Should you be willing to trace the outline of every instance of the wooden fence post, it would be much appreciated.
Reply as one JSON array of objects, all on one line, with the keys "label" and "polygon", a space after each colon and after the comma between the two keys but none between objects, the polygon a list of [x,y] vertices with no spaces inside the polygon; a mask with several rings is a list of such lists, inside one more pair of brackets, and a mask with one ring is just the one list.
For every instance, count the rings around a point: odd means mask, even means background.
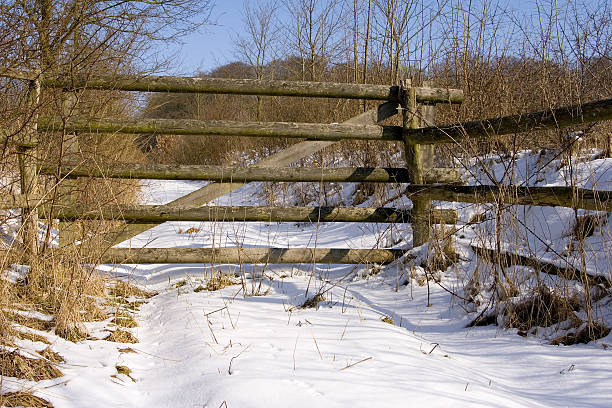
[{"label": "wooden fence post", "polygon": [[[75,162],[75,156],[79,153],[78,136],[76,132],[69,134],[63,133],[62,148],[58,160],[61,162]],[[77,239],[78,225],[78,221],[63,222],[59,222],[59,246],[63,247],[74,244]],[[74,196],[77,185],[77,179],[65,179],[60,180],[59,191],[59,201],[60,205],[71,205],[75,203],[75,198]],[[76,114],[77,96],[76,91],[68,90],[64,90],[62,102],[62,115],[65,121]],[[68,155],[68,160],[65,159]]]},{"label": "wooden fence post", "polygon": [[[411,184],[424,184],[424,174],[427,169],[433,168],[433,146],[405,143],[405,153],[406,165],[411,178]],[[414,195],[410,197],[413,204],[413,220],[412,224],[413,232],[413,246],[416,247],[421,245],[429,240],[430,232],[430,222],[431,200]],[[427,106],[422,108],[422,113],[420,113],[417,103],[416,93],[411,80],[405,80],[403,86],[407,92],[404,109],[402,110],[403,116],[403,128],[415,129],[421,127],[421,119],[423,115],[427,115],[426,121],[432,121],[434,113],[435,106]]]},{"label": "wooden fence post", "polygon": [[[37,168],[37,153],[38,133],[37,129],[38,113],[38,106],[40,98],[40,83],[38,79],[29,80],[29,86],[26,107],[27,112],[22,134],[18,141],[18,158],[20,177],[20,183],[21,193],[25,196],[27,201],[38,194]],[[38,216],[37,207],[28,207],[22,208],[23,243],[29,255],[34,256],[37,254],[39,246],[38,237]]]}]

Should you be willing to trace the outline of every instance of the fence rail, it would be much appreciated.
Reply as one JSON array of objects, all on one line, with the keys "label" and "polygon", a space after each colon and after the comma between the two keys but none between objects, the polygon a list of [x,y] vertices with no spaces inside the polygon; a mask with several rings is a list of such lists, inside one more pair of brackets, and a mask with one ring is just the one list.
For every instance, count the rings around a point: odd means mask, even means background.
[{"label": "fence rail", "polygon": [[607,99],[543,111],[461,123],[448,126],[412,127],[340,124],[327,124],[272,122],[205,121],[181,119],[109,119],[105,118],[87,119],[73,119],[64,124],[61,120],[40,119],[38,126],[41,131],[55,131],[136,134],[212,135],[219,136],[304,138],[313,140],[336,141],[345,139],[360,140],[403,141],[409,145],[420,145],[456,142],[466,138],[481,138],[554,128],[561,128],[604,120],[612,119],[612,99]]},{"label": "fence rail", "polygon": [[402,128],[395,126],[336,124],[297,123],[281,122],[244,122],[213,120],[207,121],[184,119],[128,119],[98,118],[72,119],[65,124],[60,120],[50,120],[46,118],[40,118],[38,126],[41,131],[56,131],[102,133],[173,135],[188,135],[201,136],[205,135],[218,136],[267,137],[296,138],[329,141],[337,141],[346,139],[361,140],[375,140],[402,141]]},{"label": "fence rail", "polygon": [[[612,211],[612,191],[583,189],[574,187],[557,186],[541,187],[528,187],[484,185],[473,186],[438,184],[425,184],[421,185],[408,185],[403,187],[403,192],[410,197],[424,197],[433,200],[452,202],[479,203],[497,203],[517,205],[548,206],[556,206],[599,211]],[[21,195],[6,195],[0,198],[0,209],[31,207],[41,204],[41,200],[36,197]],[[169,211],[187,207],[175,206],[158,206]],[[66,208],[58,207],[58,211],[70,211]],[[309,207],[294,207],[304,209]],[[337,207],[338,209],[352,207]],[[64,213],[66,218],[68,213]]]},{"label": "fence rail", "polygon": [[487,138],[502,135],[556,128],[561,128],[599,121],[612,119],[612,99],[605,99],[581,104],[523,114],[465,122],[447,126],[431,126],[422,128],[405,130],[405,142],[411,144],[427,144],[454,143],[466,138]]},{"label": "fence rail", "polygon": [[[411,223],[411,211],[385,207],[370,208],[366,207],[336,207],[332,206],[312,207],[287,206],[283,207],[261,206],[216,206],[194,207],[169,207],[162,205],[155,206],[145,205],[124,205],[94,208],[75,205],[55,208],[52,216],[61,220],[89,219],[112,220],[120,220],[153,223],[170,221],[225,222],[238,221],[261,222],[360,222],[385,223]],[[434,210],[431,215],[433,224],[455,224],[457,220],[456,210]]]},{"label": "fence rail", "polygon": [[392,262],[405,254],[406,250],[394,249],[367,249],[307,248],[167,248],[139,248],[135,249],[119,248],[110,248],[96,261],[112,264],[196,264],[200,263],[223,264],[289,264],[312,263],[335,264],[363,264],[367,263],[386,264]]},{"label": "fence rail", "polygon": [[[335,168],[289,167],[277,167],[273,169],[262,167],[257,167],[198,165],[131,164],[118,164],[93,166],[74,163],[66,163],[59,170],[59,176],[69,178],[88,177],[142,179],[185,180],[205,180],[227,182],[247,182],[256,181],[279,182],[364,182],[387,183],[409,183],[411,179],[408,170],[404,168],[339,167]],[[458,169],[450,168],[434,168],[427,171],[424,176],[425,183],[459,183],[462,175]],[[40,165],[41,174],[53,175],[58,174],[58,167],[53,165]]]},{"label": "fence rail", "polygon": [[556,206],[601,211],[612,211],[612,191],[603,191],[561,186],[541,187],[496,186],[492,185],[465,186],[458,185],[408,185],[403,192],[410,197],[420,195],[434,200],[454,202],[477,203],[495,203],[519,205],[544,206]]},{"label": "fence rail", "polygon": [[[105,76],[59,75],[54,76],[31,73],[13,69],[0,69],[0,76],[24,80],[40,79],[41,86],[68,89],[78,89],[82,88],[104,90],[116,90],[150,92],[197,93],[252,95],[316,97],[377,100],[402,101],[401,87],[395,86],[364,84],[316,82],[305,81],[265,80],[189,77],[163,76],[144,76],[122,75]],[[463,91],[458,89],[423,87],[416,88],[417,101],[433,103],[461,103],[463,99]]]}]

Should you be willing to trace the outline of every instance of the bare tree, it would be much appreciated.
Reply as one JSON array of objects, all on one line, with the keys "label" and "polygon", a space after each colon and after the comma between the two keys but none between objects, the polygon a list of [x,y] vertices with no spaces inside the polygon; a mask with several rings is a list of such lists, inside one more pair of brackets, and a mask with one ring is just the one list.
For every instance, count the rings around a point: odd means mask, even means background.
[{"label": "bare tree", "polygon": [[[275,20],[275,14],[279,3],[275,0],[267,2],[254,4],[249,0],[245,0],[243,4],[243,14],[242,18],[246,33],[242,34],[238,34],[234,41],[239,58],[243,59],[253,68],[256,79],[263,79],[265,75],[266,65],[276,56],[274,52],[279,30]],[[257,120],[261,120],[262,116],[262,108],[263,100],[261,96],[257,96]]]}]

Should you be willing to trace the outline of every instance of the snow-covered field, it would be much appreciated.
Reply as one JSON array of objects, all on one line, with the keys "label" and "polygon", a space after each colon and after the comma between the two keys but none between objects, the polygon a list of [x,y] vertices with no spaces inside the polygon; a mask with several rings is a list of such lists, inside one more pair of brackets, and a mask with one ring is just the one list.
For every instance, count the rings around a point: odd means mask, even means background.
[{"label": "snow-covered field", "polygon": [[[29,388],[59,407],[209,407],[213,408],[270,407],[394,407],[405,406],[556,407],[612,407],[612,335],[587,345],[550,346],[545,336],[518,337],[516,331],[493,326],[465,328],[480,310],[449,294],[449,290],[461,293],[466,275],[474,270],[477,261],[468,246],[493,226],[487,221],[478,226],[461,228],[455,239],[462,259],[449,269],[439,284],[428,285],[405,275],[410,268],[396,263],[376,271],[361,267],[334,265],[287,265],[262,267],[226,266],[225,271],[257,277],[243,286],[235,285],[216,291],[194,291],[213,271],[209,265],[128,265],[104,268],[113,274],[159,292],[137,311],[138,327],[131,329],[140,342],[131,346],[137,353],[123,353],[118,350],[129,346],[100,340],[71,343],[51,335],[54,349],[66,358],[62,378],[34,383],[4,379],[2,390]],[[399,247],[410,246],[411,234],[409,226],[374,224],[184,223],[165,223],[119,246],[177,247],[244,246],[369,248],[394,243]],[[544,258],[563,252],[568,243],[567,223],[573,212],[567,209],[514,206],[520,220],[515,230],[508,232],[507,248],[517,247]],[[565,185],[558,161],[546,166],[533,181],[528,177],[541,159],[524,154],[510,178],[528,181],[530,185]],[[587,239],[589,257],[586,262],[590,272],[610,275],[610,224]],[[179,182],[148,182],[143,189],[143,198],[149,203],[162,204],[201,187],[203,183]],[[579,185],[612,190],[612,160],[589,161],[578,165]],[[252,183],[216,202],[220,205],[257,203],[261,184]],[[612,310],[609,296],[598,302],[596,316],[612,326]],[[464,222],[480,209],[470,206],[445,203],[447,207],[458,208]],[[317,308],[300,308],[306,299],[319,291],[325,293]],[[91,335],[102,337],[106,322],[87,324]],[[490,163],[497,179],[503,179],[502,163]],[[132,376],[117,375],[116,365],[129,367]],[[24,348],[43,348],[42,344],[21,341]],[[476,173],[468,182],[487,181],[483,175]],[[185,286],[175,287],[179,280],[186,280]]]}]

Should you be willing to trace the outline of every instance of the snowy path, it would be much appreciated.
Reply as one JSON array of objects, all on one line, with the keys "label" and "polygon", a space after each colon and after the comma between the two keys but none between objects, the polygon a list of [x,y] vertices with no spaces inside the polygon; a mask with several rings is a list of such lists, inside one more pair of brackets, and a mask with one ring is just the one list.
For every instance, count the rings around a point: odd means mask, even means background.
[{"label": "snowy path", "polygon": [[[499,333],[493,328],[461,329],[466,322],[450,313],[447,295],[440,290],[435,291],[432,307],[426,309],[424,288],[413,291],[415,298],[411,301],[409,287],[397,293],[383,282],[355,283],[347,293],[340,287],[328,292],[328,301],[321,303],[319,309],[287,309],[301,302],[307,280],[305,275],[272,282],[272,291],[265,296],[242,298],[237,285],[215,292],[193,292],[189,286],[167,290],[150,301],[140,312],[141,327],[135,332],[141,341],[136,348],[142,353],[123,355],[121,363],[130,367],[137,382],[128,386],[137,392],[137,407],[220,407],[225,402],[228,407],[311,407],[314,402],[327,407],[398,407],[408,403],[426,407],[447,406],[517,407],[532,406],[608,406],[612,398],[612,353],[586,346],[568,348],[544,345],[509,333]],[[379,318],[391,311],[401,327],[382,322]]]}]

